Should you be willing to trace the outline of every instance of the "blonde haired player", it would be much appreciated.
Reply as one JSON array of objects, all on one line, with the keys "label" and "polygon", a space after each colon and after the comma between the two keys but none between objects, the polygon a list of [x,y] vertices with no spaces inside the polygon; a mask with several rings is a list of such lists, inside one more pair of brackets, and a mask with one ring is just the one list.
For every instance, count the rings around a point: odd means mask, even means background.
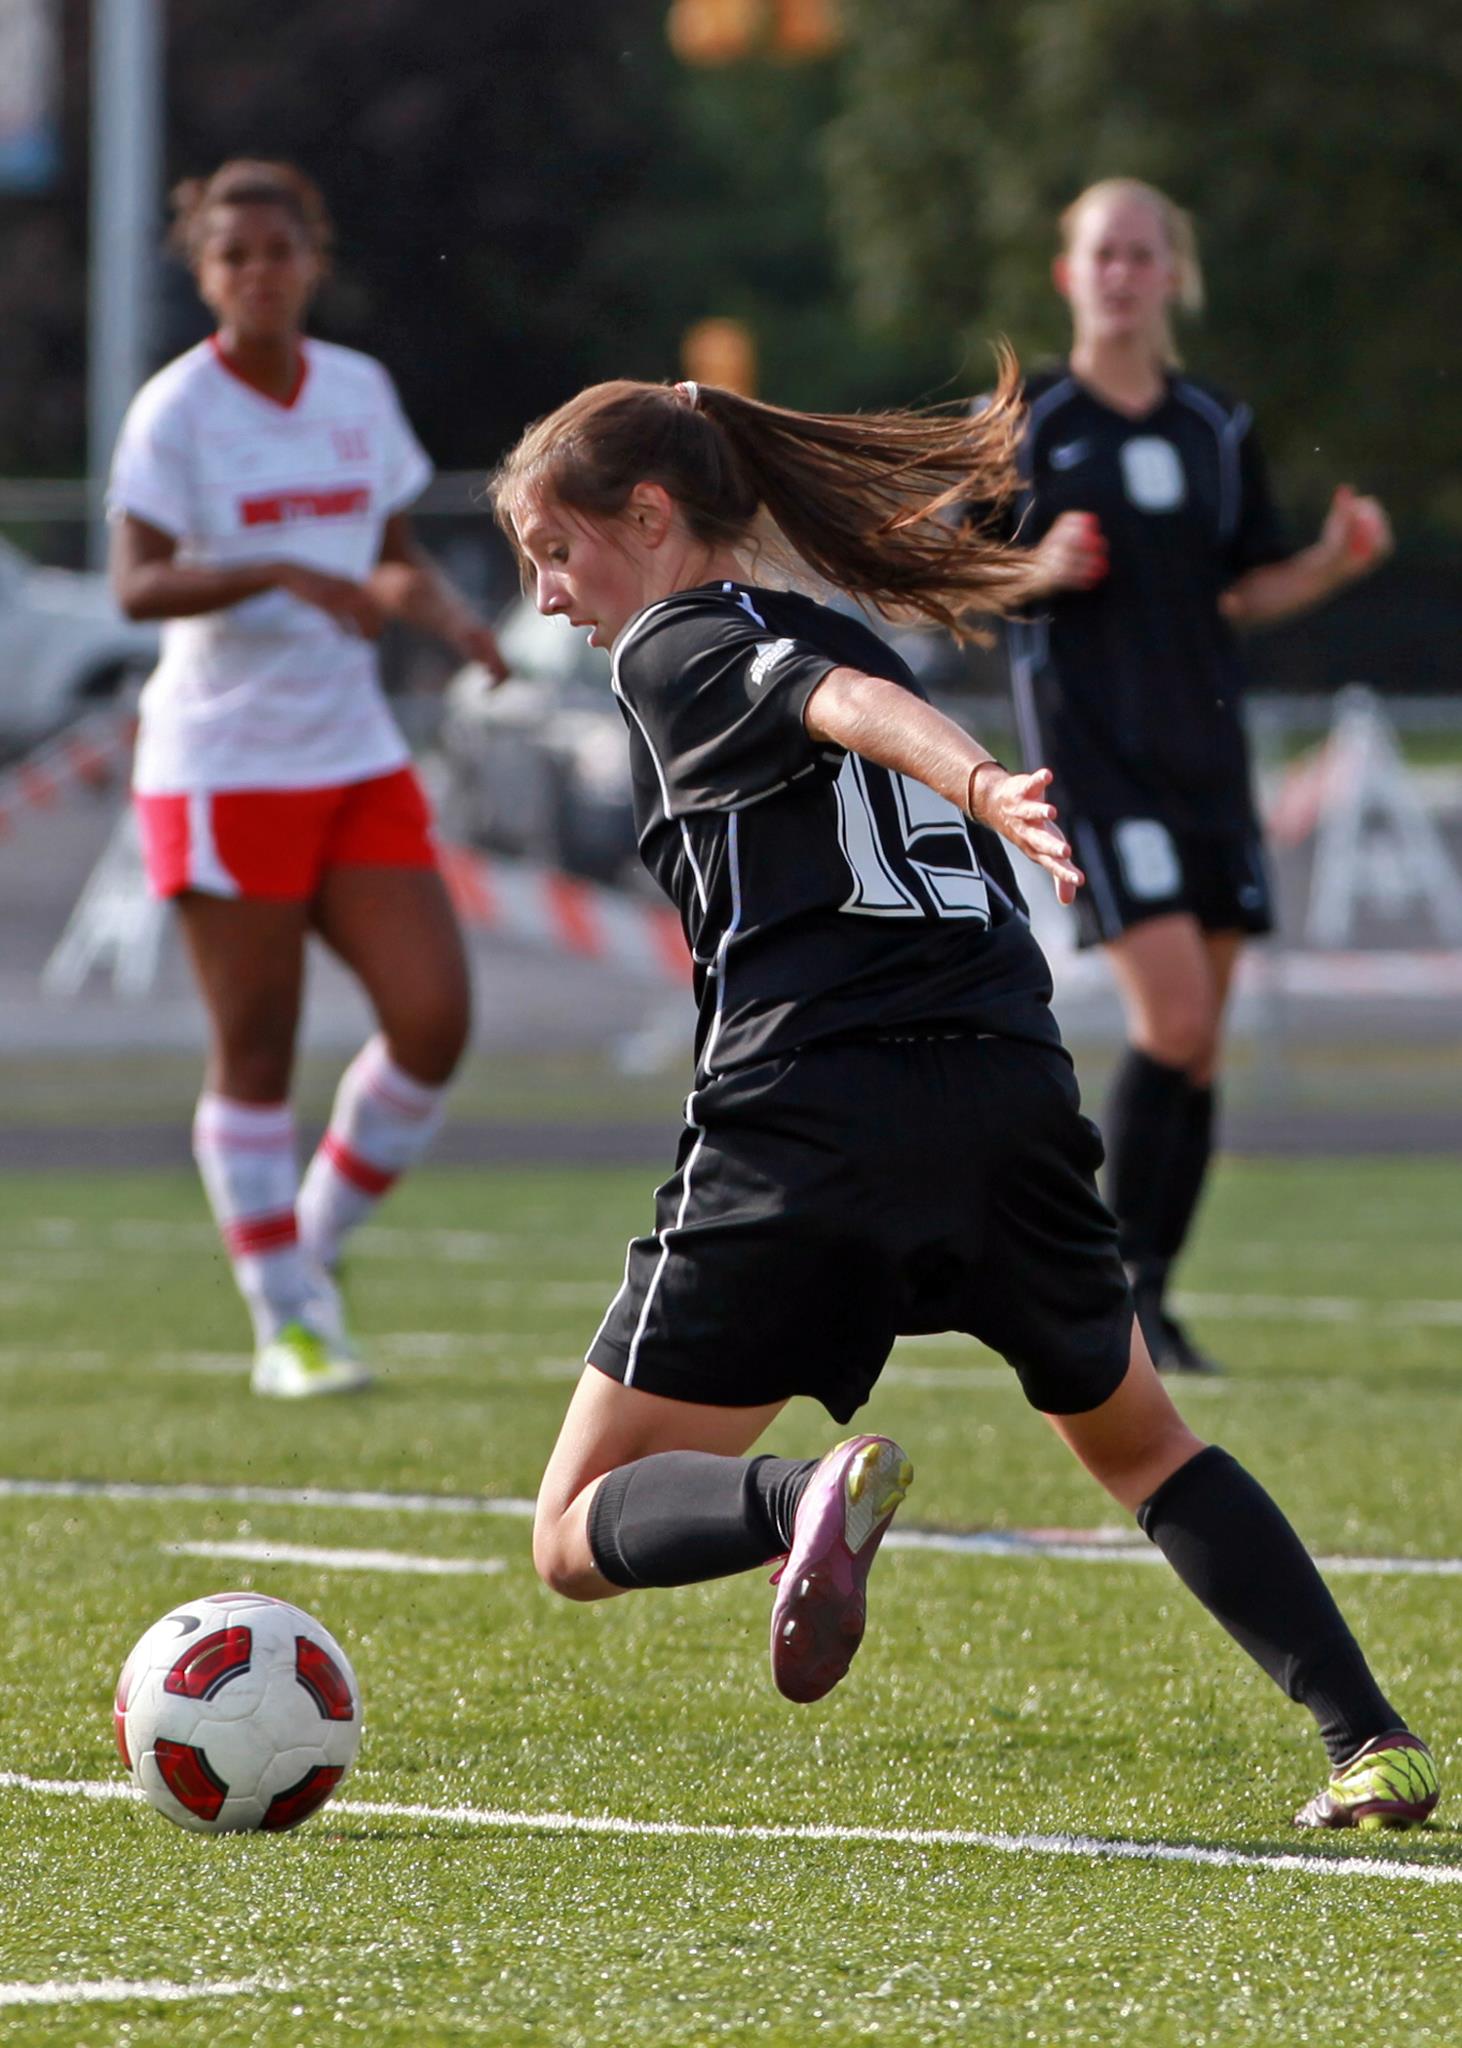
[{"label": "blonde haired player", "polygon": [[1078,943],[1104,947],[1124,998],[1129,1043],[1114,1083],[1105,1125],[1111,1164],[1108,1186],[1144,1332],[1160,1370],[1216,1371],[1165,1307],[1166,1282],[1197,1208],[1211,1154],[1224,1010],[1245,939],[1272,929],[1270,895],[1239,707],[1246,675],[1233,627],[1269,623],[1313,607],[1383,560],[1392,544],[1381,506],[1342,486],[1315,544],[1297,551],[1280,530],[1248,406],[1181,371],[1172,314],[1201,310],[1203,287],[1192,220],[1162,191],[1118,177],[1089,186],[1064,213],[1053,279],[1072,310],[1070,357],[1026,380],[1028,410],[1015,521],[1036,573],[1037,604],[1009,630],[1012,674],[1025,754],[1052,767],[1054,792],[1088,883],[1077,909]]},{"label": "blonde haired player", "polygon": [[[470,1026],[469,980],[460,935],[436,862],[427,805],[383,692],[372,643],[389,617],[428,631],[499,677],[504,670],[492,633],[415,547],[405,514],[432,474],[384,369],[366,355],[304,337],[303,320],[327,262],[331,228],[318,190],[290,165],[238,160],[177,189],[175,235],[218,331],[152,377],[128,410],[115,455],[109,499],[114,590],[129,617],[164,620],[162,657],[143,694],[134,786],[151,888],[175,903],[211,1028],[207,1072],[193,1127],[195,1157],[255,1329],[254,1391],[289,1398],[354,1389],[368,1377],[345,1334],[332,1275],[343,1239],[429,1144]],[[307,933],[313,928],[360,980],[380,1026],[342,1078],[326,1133],[300,1188],[290,1090]]]}]

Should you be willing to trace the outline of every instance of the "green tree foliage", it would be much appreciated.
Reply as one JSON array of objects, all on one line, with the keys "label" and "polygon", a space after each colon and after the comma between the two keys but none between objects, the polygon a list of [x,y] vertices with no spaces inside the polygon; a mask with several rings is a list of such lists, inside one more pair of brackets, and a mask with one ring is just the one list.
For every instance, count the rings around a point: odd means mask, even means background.
[{"label": "green tree foliage", "polygon": [[1445,0],[1063,0],[848,0],[853,32],[843,71],[843,103],[827,137],[834,210],[865,319],[926,346],[931,329],[946,335],[972,382],[986,374],[988,337],[1004,331],[1028,358],[1061,349],[1069,330],[1048,278],[1058,211],[1094,178],[1127,173],[1156,182],[1197,215],[1209,287],[1209,311],[1185,338],[1192,368],[1252,398],[1288,492],[1315,506],[1339,476],[1381,491],[1406,523],[1462,531],[1462,386],[1456,350],[1462,307],[1462,12]]}]

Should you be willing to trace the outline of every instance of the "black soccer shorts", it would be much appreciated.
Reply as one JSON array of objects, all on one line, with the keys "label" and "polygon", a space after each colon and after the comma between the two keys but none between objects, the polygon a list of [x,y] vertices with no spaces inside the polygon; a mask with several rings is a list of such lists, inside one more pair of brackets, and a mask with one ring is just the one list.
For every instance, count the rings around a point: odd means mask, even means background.
[{"label": "black soccer shorts", "polygon": [[1256,936],[1274,929],[1272,898],[1261,839],[1254,830],[1209,835],[1178,831],[1159,818],[1146,816],[1099,822],[1077,817],[1066,826],[1075,858],[1087,880],[1076,901],[1077,943],[1081,949],[1109,942],[1138,923],[1181,912],[1192,915],[1206,932],[1237,931]]},{"label": "black soccer shorts", "polygon": [[1119,1385],[1128,1366],[1132,1310],[1113,1225],[1094,1182],[1103,1151],[1095,1126],[1082,1115],[1071,1061],[1059,1046],[968,1035],[830,1044],[740,1068],[694,1091],[674,1175],[657,1191],[655,1233],[631,1242],[624,1282],[588,1352],[588,1362],[611,1377],[659,1395],[710,1405],[753,1406],[807,1394],[845,1423],[868,1397],[898,1335],[961,1330],[983,1341],[1013,1365],[1029,1402],[1046,1413],[1080,1413],[1100,1405]]}]

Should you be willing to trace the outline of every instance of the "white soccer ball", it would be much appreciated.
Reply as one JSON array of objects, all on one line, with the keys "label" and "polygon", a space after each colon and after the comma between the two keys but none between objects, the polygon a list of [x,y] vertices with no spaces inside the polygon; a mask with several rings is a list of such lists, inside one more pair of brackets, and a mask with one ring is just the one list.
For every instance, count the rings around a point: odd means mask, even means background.
[{"label": "white soccer ball", "polygon": [[121,1759],[154,1808],[182,1827],[202,1832],[281,1831],[295,1827],[330,1799],[355,1760],[362,1733],[362,1703],[354,1671],[337,1642],[317,1620],[284,1601],[253,1592],[221,1592],[176,1607],[146,1631],[124,1664],[115,1693],[114,1722]]}]

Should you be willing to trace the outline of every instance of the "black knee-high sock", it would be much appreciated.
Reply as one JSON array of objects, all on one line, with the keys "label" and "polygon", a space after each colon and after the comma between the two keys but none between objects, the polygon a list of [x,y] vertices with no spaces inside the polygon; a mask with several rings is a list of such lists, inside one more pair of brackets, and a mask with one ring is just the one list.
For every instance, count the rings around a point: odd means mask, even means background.
[{"label": "black knee-high sock", "polygon": [[1213,1151],[1216,1098],[1214,1087],[1188,1084],[1178,1144],[1173,1157],[1160,1226],[1156,1236],[1156,1252],[1166,1262],[1175,1259],[1185,1243],[1199,1203]]},{"label": "black knee-high sock", "polygon": [[1377,1686],[1364,1657],[1309,1554],[1279,1508],[1261,1486],[1223,1450],[1210,1445],[1172,1475],[1136,1512],[1140,1527],[1161,1550],[1183,1583],[1288,1696],[1306,1706],[1314,1717],[1332,1762],[1343,1762],[1373,1736],[1406,1726]]},{"label": "black knee-high sock", "polygon": [[1168,1191],[1183,1143],[1190,1088],[1185,1073],[1128,1046],[1114,1076],[1107,1104],[1105,1131],[1108,1152],[1107,1197],[1118,1223],[1120,1254],[1139,1279],[1157,1280],[1164,1256],[1160,1248]]},{"label": "black knee-high sock", "polygon": [[790,1549],[794,1512],[817,1461],[758,1457],[750,1461],[693,1451],[654,1454],[608,1473],[590,1506],[587,1534],[596,1567],[613,1584],[627,1588],[690,1584],[739,1573],[770,1561]]}]

